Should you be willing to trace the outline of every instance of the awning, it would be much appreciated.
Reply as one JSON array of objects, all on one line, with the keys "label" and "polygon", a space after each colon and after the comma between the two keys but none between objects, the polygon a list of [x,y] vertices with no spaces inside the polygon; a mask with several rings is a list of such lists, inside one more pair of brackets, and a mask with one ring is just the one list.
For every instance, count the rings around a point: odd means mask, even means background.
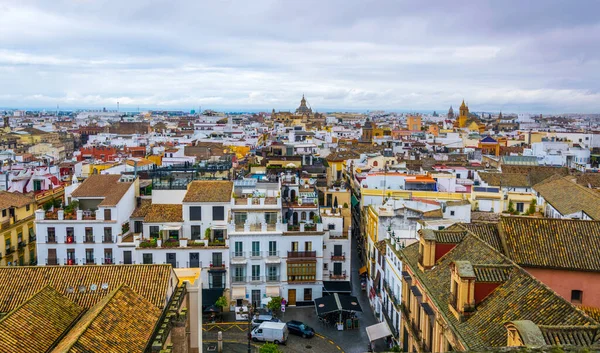
[{"label": "awning", "polygon": [[392,336],[392,334],[386,322],[385,321],[380,323],[366,327],[367,334],[370,342],[374,341],[378,339],[383,338],[390,336]]},{"label": "awning", "polygon": [[402,275],[405,281],[410,282],[412,279],[410,275],[407,271],[402,271]]},{"label": "awning", "polygon": [[338,297],[338,301],[341,308],[341,310],[348,311],[358,311],[362,312],[362,309],[358,301],[358,298],[353,296],[345,295],[336,296]]},{"label": "awning", "polygon": [[212,289],[202,289],[202,304],[203,306],[207,306],[214,305],[218,299],[219,297],[223,295],[223,289],[221,288],[214,288]]},{"label": "awning", "polygon": [[280,287],[278,286],[266,286],[266,296],[269,297],[273,297],[280,296]]},{"label": "awning", "polygon": [[164,230],[168,231],[173,230],[179,230],[183,227],[180,225],[178,226],[165,226],[161,229]]},{"label": "awning", "polygon": [[323,281],[324,291],[325,292],[329,293],[333,293],[350,294],[352,291],[352,287],[349,281]]},{"label": "awning", "polygon": [[357,298],[353,296],[345,295],[338,295],[338,293],[333,293],[335,294],[315,299],[315,305],[316,311],[319,316],[332,312],[349,311],[358,311],[362,312],[362,308],[361,308]]},{"label": "awning", "polygon": [[234,300],[241,299],[245,299],[246,295],[246,288],[244,287],[233,287],[232,290],[232,294],[231,299]]},{"label": "awning", "polygon": [[417,286],[413,286],[412,285],[411,290],[415,297],[421,297],[422,295],[420,291]]},{"label": "awning", "polygon": [[429,316],[433,316],[434,314],[434,312],[430,305],[427,303],[421,303],[421,307],[422,306],[425,313]]},{"label": "awning", "polygon": [[367,267],[365,266],[361,267],[359,270],[359,274],[361,275],[367,272]]},{"label": "awning", "polygon": [[333,312],[338,312],[339,310],[337,306],[336,300],[335,297],[335,293],[334,296],[327,296],[315,299],[314,302],[315,302],[315,306],[317,313],[317,315],[321,316],[328,313]]}]

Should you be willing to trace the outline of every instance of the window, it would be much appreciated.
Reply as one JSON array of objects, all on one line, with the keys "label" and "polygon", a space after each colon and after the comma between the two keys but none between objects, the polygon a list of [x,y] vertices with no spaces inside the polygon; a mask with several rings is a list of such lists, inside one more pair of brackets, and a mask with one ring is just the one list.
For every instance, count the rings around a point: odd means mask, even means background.
[{"label": "window", "polygon": [[26,211],[30,211],[30,206],[28,203],[26,206]]},{"label": "window", "polygon": [[108,248],[105,248],[104,251],[104,264],[113,264],[114,262],[114,260],[112,254],[112,249]]},{"label": "window", "polygon": [[328,224],[328,230],[335,230],[335,224]]},{"label": "window", "polygon": [[268,280],[271,281],[278,281],[277,266],[268,266],[267,269]]},{"label": "window", "polygon": [[308,241],[306,242],[305,243],[305,251],[312,251],[312,242]]},{"label": "window", "polygon": [[342,249],[342,245],[334,245],[334,256],[343,256]]},{"label": "window", "polygon": [[111,209],[104,209],[104,220],[111,220]]},{"label": "window", "polygon": [[93,243],[94,241],[93,230],[94,229],[90,227],[86,227],[85,230],[85,242],[88,243]]},{"label": "window", "polygon": [[107,243],[111,243],[113,242],[112,237],[112,228],[110,227],[105,227],[104,230],[104,235],[103,242]]},{"label": "window", "polygon": [[133,263],[132,258],[132,251],[124,251],[123,254],[123,263],[126,264],[131,264]]},{"label": "window", "polygon": [[260,265],[252,265],[252,279],[253,281],[257,281],[260,280]]},{"label": "window", "polygon": [[222,273],[210,273],[209,278],[209,288],[224,288],[224,274]]},{"label": "window", "polygon": [[276,224],[277,222],[277,212],[266,212],[265,215],[265,222],[268,224]]},{"label": "window", "polygon": [[75,241],[74,230],[75,229],[71,227],[67,227],[66,230],[66,234],[65,243],[74,243]]},{"label": "window", "polygon": [[236,224],[243,224],[245,223],[247,218],[247,214],[245,213],[235,213],[234,217],[235,223]]},{"label": "window", "polygon": [[455,211],[450,211],[450,215],[453,216],[455,215]]},{"label": "window", "polygon": [[141,221],[134,221],[134,233],[142,233],[143,231],[143,222]]},{"label": "window", "polygon": [[277,256],[277,242],[275,241],[269,241],[269,256]]},{"label": "window", "polygon": [[191,228],[191,239],[193,240],[197,240],[201,239],[201,226],[197,225],[192,225]]},{"label": "window", "polygon": [[94,249],[87,249],[85,250],[86,254],[86,259],[85,257],[86,264],[93,264],[95,263],[94,254]]},{"label": "window", "polygon": [[222,266],[222,253],[220,252],[213,252],[212,255],[212,264],[214,267],[218,267]]},{"label": "window", "polygon": [[8,210],[4,209],[2,211],[2,217],[6,217],[7,215],[7,211]]},{"label": "window", "polygon": [[333,263],[334,268],[333,273],[334,275],[338,276],[342,275],[342,263],[337,262],[339,263]]},{"label": "window", "polygon": [[312,288],[305,288],[304,291],[304,301],[312,301]]},{"label": "window", "polygon": [[316,262],[309,263],[287,263],[287,270],[288,282],[314,282],[316,278]]},{"label": "window", "polygon": [[74,249],[67,249],[67,265],[74,265],[76,264],[75,251]]},{"label": "window", "polygon": [[56,241],[55,228],[53,227],[49,227],[47,230],[47,237],[46,242],[49,243],[55,243]]},{"label": "window", "polygon": [[572,290],[571,293],[571,302],[574,304],[582,304],[583,291],[579,290]]},{"label": "window", "polygon": [[521,202],[517,203],[516,204],[516,208],[517,212],[522,213],[524,210],[524,203],[519,203]]},{"label": "window", "polygon": [[328,270],[328,263],[324,263],[323,266],[323,268],[325,271]]},{"label": "window", "polygon": [[236,241],[234,244],[234,256],[240,257],[243,256],[243,242],[239,241]]},{"label": "window", "polygon": [[295,241],[291,243],[291,251],[295,252],[298,251],[298,243],[299,242]]},{"label": "window", "polygon": [[191,206],[189,207],[190,215],[190,220],[193,221],[198,221],[202,220],[201,213],[201,207],[199,206]]},{"label": "window", "polygon": [[223,229],[213,229],[212,232],[212,239],[215,243],[216,242],[224,243],[225,237],[225,230]]},{"label": "window", "polygon": [[159,227],[157,226],[150,226],[149,229],[150,237],[155,238],[159,237]]},{"label": "window", "polygon": [[213,221],[223,221],[224,219],[224,206],[213,206]]},{"label": "window", "polygon": [[252,244],[252,252],[251,256],[256,257],[260,256],[260,242],[258,241],[253,241]]},{"label": "window", "polygon": [[143,264],[153,264],[153,255],[151,254],[143,254]]}]

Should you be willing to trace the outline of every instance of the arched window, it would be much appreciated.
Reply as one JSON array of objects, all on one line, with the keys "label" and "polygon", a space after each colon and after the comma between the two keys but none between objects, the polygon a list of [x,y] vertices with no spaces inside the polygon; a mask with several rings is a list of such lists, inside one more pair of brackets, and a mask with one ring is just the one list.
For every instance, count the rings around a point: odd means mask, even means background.
[{"label": "arched window", "polygon": [[373,164],[374,167],[377,167],[378,166],[378,162],[376,161],[374,161]]},{"label": "arched window", "polygon": [[301,221],[305,221],[306,219],[306,212],[301,212]]}]

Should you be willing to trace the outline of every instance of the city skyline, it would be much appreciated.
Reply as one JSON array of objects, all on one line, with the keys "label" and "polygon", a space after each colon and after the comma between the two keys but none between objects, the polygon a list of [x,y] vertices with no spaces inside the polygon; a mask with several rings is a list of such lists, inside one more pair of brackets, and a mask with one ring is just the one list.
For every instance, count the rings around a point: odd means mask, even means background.
[{"label": "city skyline", "polygon": [[164,2],[29,2],[7,2],[0,7],[5,15],[0,27],[0,75],[5,83],[0,89],[0,106],[17,108],[64,107],[115,108],[118,100],[122,109],[134,110],[138,105],[160,109],[194,109],[199,106],[217,110],[246,111],[288,110],[293,108],[303,93],[316,111],[346,110],[429,111],[446,112],[450,105],[457,107],[464,98],[474,111],[549,113],[592,113],[600,111],[600,94],[597,85],[600,74],[596,43],[600,40],[600,21],[595,14],[600,6],[593,2],[568,3],[557,1],[539,3],[503,2],[413,3],[381,2],[375,7],[359,1],[282,3],[224,1],[198,4],[187,2],[176,7]]}]

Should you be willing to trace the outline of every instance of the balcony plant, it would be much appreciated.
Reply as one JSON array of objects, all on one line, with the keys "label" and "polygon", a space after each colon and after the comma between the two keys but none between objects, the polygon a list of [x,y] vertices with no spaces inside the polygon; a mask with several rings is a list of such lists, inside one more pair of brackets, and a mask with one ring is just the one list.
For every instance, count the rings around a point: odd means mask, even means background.
[{"label": "balcony plant", "polygon": [[179,246],[179,242],[177,239],[171,238],[166,240],[165,240],[162,245],[163,247],[170,248],[177,247]]},{"label": "balcony plant", "polygon": [[141,242],[140,243],[140,248],[153,248],[157,247],[157,245],[156,238],[153,238],[149,240],[145,240]]},{"label": "balcony plant", "polygon": [[129,222],[126,222],[122,224],[122,234],[124,234],[128,232],[130,228],[130,226]]},{"label": "balcony plant", "polygon": [[210,227],[205,230],[204,239],[209,239],[210,237],[211,232],[211,228]]},{"label": "balcony plant", "polygon": [[204,242],[197,241],[193,240],[189,240],[187,244],[190,247],[203,247],[205,246]]}]

